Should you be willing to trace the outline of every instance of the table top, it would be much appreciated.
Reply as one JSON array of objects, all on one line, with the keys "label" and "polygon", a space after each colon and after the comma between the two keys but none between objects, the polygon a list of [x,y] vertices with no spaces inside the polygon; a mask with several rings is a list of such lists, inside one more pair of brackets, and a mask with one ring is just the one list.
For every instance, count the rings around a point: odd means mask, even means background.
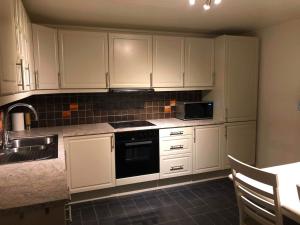
[{"label": "table top", "polygon": [[279,188],[279,193],[282,209],[282,213],[289,217],[290,217],[300,223],[300,202],[298,194],[296,184],[300,185],[300,162],[295,163],[287,164],[286,164],[278,166],[263,168],[262,170],[272,173],[277,174],[278,178]]}]

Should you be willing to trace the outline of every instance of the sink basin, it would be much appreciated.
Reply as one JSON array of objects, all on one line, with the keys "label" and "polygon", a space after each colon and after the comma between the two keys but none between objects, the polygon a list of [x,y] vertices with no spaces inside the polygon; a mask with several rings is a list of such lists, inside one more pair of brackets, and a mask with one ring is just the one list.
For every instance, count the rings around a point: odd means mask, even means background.
[{"label": "sink basin", "polygon": [[43,160],[57,158],[58,156],[58,135],[48,135],[50,136],[29,137],[23,138],[13,139],[9,141],[9,148],[5,149],[5,154],[0,155],[0,164],[4,164],[21,162],[37,160]]}]

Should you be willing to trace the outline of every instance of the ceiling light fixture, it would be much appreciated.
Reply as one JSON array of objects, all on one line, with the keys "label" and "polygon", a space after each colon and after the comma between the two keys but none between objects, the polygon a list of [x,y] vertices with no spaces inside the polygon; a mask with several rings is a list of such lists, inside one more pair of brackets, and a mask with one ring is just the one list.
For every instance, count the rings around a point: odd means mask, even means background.
[{"label": "ceiling light fixture", "polygon": [[206,0],[205,4],[203,6],[204,10],[209,10],[211,7],[211,0]]},{"label": "ceiling light fixture", "polygon": [[189,0],[189,4],[191,5],[195,5],[196,0]]},{"label": "ceiling light fixture", "polygon": [[217,5],[218,5],[223,1],[221,0],[214,0],[214,4]]}]

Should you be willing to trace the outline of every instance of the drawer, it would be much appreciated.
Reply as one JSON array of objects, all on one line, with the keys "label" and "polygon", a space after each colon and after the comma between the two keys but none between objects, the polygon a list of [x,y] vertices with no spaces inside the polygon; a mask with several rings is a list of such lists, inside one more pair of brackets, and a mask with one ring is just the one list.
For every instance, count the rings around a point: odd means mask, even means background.
[{"label": "drawer", "polygon": [[160,129],[159,134],[160,137],[174,137],[188,135],[193,135],[193,128],[191,127],[181,127],[183,128],[178,128],[164,129]]},{"label": "drawer", "polygon": [[192,151],[193,141],[192,136],[184,136],[187,138],[182,137],[174,138],[164,138],[160,139],[160,155],[162,156],[164,155],[169,156],[167,155],[181,154],[192,153]]},{"label": "drawer", "polygon": [[192,154],[183,154],[185,155],[181,155],[171,156],[161,157],[160,162],[160,179],[187,175],[192,174]]}]

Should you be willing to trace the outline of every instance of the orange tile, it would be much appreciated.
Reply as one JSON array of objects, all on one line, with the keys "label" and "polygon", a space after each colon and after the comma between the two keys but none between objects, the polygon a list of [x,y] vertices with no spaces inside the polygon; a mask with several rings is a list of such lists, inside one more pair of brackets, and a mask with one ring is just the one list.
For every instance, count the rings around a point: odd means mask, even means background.
[{"label": "orange tile", "polygon": [[171,113],[171,106],[164,106],[164,112],[167,113]]},{"label": "orange tile", "polygon": [[170,106],[176,106],[176,99],[172,99],[171,101],[170,99]]},{"label": "orange tile", "polygon": [[78,111],[78,104],[76,103],[70,103],[70,111]]},{"label": "orange tile", "polygon": [[71,117],[71,111],[63,111],[62,113],[62,117],[65,119],[67,119]]}]

